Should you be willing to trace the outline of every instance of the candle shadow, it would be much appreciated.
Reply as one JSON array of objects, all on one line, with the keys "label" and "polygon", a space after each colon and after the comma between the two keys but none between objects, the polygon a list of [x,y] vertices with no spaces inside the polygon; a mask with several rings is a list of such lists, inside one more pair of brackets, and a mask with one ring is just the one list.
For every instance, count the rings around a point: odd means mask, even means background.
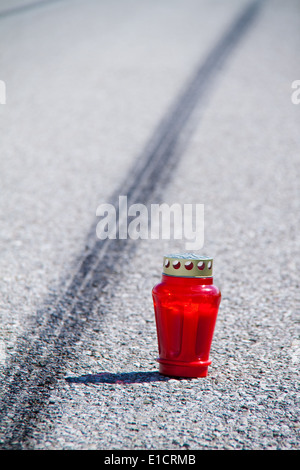
[{"label": "candle shadow", "polygon": [[102,372],[94,374],[88,374],[80,376],[69,377],[65,377],[65,380],[69,383],[76,384],[74,383],[87,384],[101,384],[105,383],[116,384],[146,383],[159,381],[164,382],[170,380],[171,377],[164,376],[154,371],[148,371],[144,372],[132,372],[116,373]]}]

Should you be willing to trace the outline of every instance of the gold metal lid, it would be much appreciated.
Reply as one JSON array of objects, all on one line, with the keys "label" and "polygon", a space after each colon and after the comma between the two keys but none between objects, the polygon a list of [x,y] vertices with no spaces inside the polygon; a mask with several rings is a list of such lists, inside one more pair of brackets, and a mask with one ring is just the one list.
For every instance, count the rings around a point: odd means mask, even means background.
[{"label": "gold metal lid", "polygon": [[213,258],[201,255],[190,253],[184,253],[180,254],[173,254],[165,255],[163,262],[163,274],[172,276],[183,277],[212,277],[213,273]]}]

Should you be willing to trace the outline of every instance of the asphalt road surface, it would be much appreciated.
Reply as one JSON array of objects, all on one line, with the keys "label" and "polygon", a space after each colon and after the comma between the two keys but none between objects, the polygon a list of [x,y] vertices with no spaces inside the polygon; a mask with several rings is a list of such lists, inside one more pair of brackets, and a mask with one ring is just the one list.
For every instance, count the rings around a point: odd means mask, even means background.
[{"label": "asphalt road surface", "polygon": [[[300,109],[291,84],[300,79],[299,47],[300,31],[300,7],[298,1],[206,0],[61,0],[27,1],[0,1],[0,123],[0,177],[1,181],[0,224],[0,363],[1,385],[0,416],[0,449],[46,450],[91,449],[151,450],[242,449],[299,449],[299,367],[300,355],[299,324],[299,247]],[[207,378],[179,379],[160,376],[156,359],[158,353],[151,289],[160,279],[163,254],[172,251],[185,251],[185,239],[97,239],[97,207],[103,203],[117,204],[119,195],[127,195],[129,203],[204,204],[205,236],[202,253],[214,256],[214,280],[223,294],[211,350],[211,364]]]}]

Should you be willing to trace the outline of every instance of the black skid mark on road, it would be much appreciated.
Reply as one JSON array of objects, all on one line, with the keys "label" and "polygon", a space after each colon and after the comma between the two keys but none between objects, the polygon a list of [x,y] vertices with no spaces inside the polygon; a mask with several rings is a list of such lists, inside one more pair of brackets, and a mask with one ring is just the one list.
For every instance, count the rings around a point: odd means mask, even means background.
[{"label": "black skid mark on road", "polygon": [[[78,267],[60,298],[51,293],[44,305],[37,313],[31,328],[20,338],[13,358],[6,369],[3,383],[5,390],[2,394],[0,409],[0,425],[4,432],[0,445],[4,449],[19,449],[30,448],[30,438],[41,409],[46,406],[52,389],[59,379],[63,379],[65,366],[76,354],[76,342],[80,339],[83,328],[96,319],[93,317],[99,294],[106,285],[108,277],[113,273],[115,263],[123,258],[128,260],[136,248],[136,241],[107,239],[102,241],[96,239],[96,220],[87,235],[86,245],[90,247],[87,252],[79,253],[78,260]],[[117,207],[119,195],[127,195],[129,205],[137,202],[145,204],[150,203],[162,193],[183,153],[196,123],[193,119],[195,110],[205,106],[209,91],[218,77],[221,68],[258,13],[261,2],[257,1],[250,3],[200,65],[162,121],[158,125],[148,144],[109,201]],[[117,283],[118,273],[113,275]]]},{"label": "black skid mark on road", "polygon": [[33,11],[37,9],[52,5],[57,2],[61,2],[64,0],[39,0],[41,1],[36,1],[30,2],[26,4],[16,6],[0,12],[0,19],[14,16]]}]

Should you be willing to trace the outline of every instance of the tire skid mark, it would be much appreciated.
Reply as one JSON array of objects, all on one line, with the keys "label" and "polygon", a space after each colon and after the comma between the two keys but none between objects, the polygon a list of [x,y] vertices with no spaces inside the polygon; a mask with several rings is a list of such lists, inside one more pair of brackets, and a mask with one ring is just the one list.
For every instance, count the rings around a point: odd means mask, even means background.
[{"label": "tire skid mark", "polygon": [[0,11],[0,20],[9,17],[17,15],[43,7],[49,5],[53,4],[55,2],[59,2],[64,0],[40,0],[17,6],[11,8],[6,10]]}]

